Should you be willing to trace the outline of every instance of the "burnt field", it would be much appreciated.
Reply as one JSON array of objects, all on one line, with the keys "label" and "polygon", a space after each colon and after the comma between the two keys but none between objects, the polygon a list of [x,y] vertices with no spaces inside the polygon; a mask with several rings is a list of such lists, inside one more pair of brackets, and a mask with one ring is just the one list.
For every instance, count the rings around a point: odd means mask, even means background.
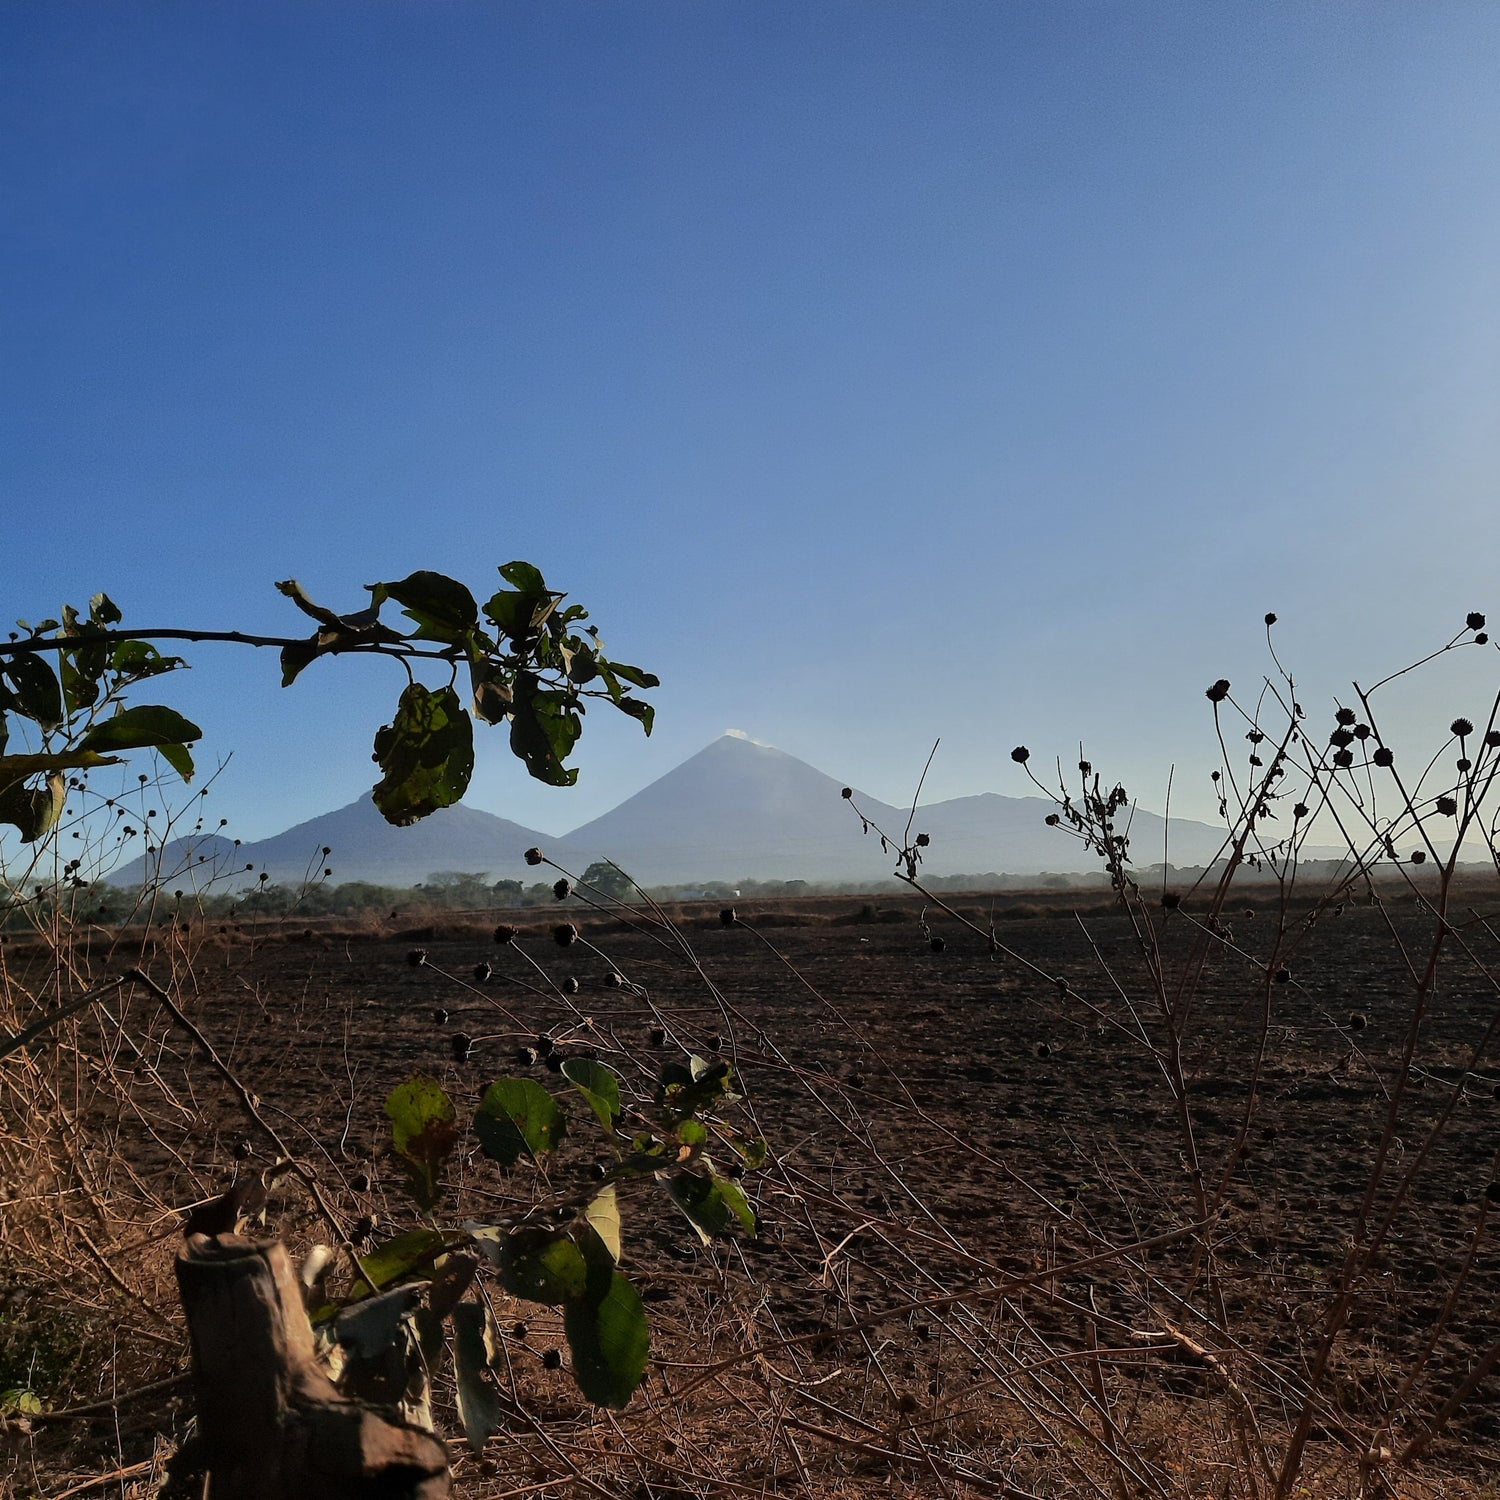
[{"label": "burnt field", "polygon": [[[767,1163],[742,1178],[758,1227],[704,1247],[650,1179],[621,1186],[624,1261],[653,1318],[653,1370],[625,1413],[597,1414],[546,1356],[563,1345],[553,1314],[493,1292],[508,1418],[482,1454],[458,1462],[460,1492],[674,1495],[753,1492],[1120,1493],[1266,1493],[1305,1406],[1303,1494],[1479,1493],[1500,1466],[1500,1251],[1494,1233],[1500,1090],[1488,927],[1469,921],[1421,990],[1432,922],[1401,901],[1296,911],[1242,904],[1209,930],[1188,906],[1164,915],[1149,963],[1119,912],[960,896],[949,911],[907,897],[742,905],[726,926],[717,908],[674,908],[670,924],[566,908],[373,930],[297,925],[175,930],[143,956],[369,1245],[420,1222],[403,1191],[382,1102],[416,1071],[441,1081],[465,1121],[489,1082],[522,1074],[565,1096],[560,1061],[586,1055],[616,1070],[626,1098],[647,1105],[664,1061],[688,1053],[732,1063],[745,1097],[724,1111],[732,1130],[767,1142]],[[101,1256],[133,1244],[144,1297],[170,1320],[174,1208],[201,1200],[273,1155],[223,1082],[138,994],[119,1007],[133,1108],[81,1098],[148,1223],[110,1223]],[[568,1138],[547,1165],[503,1172],[462,1139],[434,1218],[488,1222],[582,1190],[611,1153],[578,1109]],[[272,1186],[266,1224],[299,1251],[324,1232],[295,1178]],[[186,1415],[180,1390],[109,1437],[131,1461]],[[87,1467],[88,1424],[33,1431],[32,1460]],[[131,1378],[170,1379],[183,1362],[157,1328]],[[496,943],[493,919],[517,923],[513,940]],[[581,935],[565,948],[552,935],[567,920]]]}]

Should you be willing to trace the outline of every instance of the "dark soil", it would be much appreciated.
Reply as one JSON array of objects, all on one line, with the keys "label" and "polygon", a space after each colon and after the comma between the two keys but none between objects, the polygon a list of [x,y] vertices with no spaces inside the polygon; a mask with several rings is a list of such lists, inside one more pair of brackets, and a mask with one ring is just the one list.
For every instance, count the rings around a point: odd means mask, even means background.
[{"label": "dark soil", "polygon": [[[625,1193],[626,1264],[660,1322],[666,1390],[773,1329],[827,1368],[877,1365],[884,1379],[972,1418],[1009,1389],[996,1376],[1009,1352],[1078,1348],[1088,1320],[1101,1344],[1159,1352],[1118,1366],[1146,1399],[1207,1397],[1219,1389],[1189,1346],[1217,1349],[1273,1425],[1297,1410],[1291,1393],[1315,1359],[1351,1242],[1379,1240],[1360,1272],[1313,1435],[1313,1451],[1348,1452],[1367,1441],[1410,1372],[1393,1446],[1399,1449],[1462,1383],[1500,1333],[1499,1053],[1492,1041],[1498,999],[1477,961],[1445,959],[1419,1029],[1412,1022],[1431,935],[1411,908],[1352,906],[1320,917],[1243,909],[1207,940],[1189,910],[1171,913],[1162,941],[1173,1003],[1182,1008],[1186,1117],[1140,1032],[1163,1040],[1151,979],[1119,915],[995,912],[978,898],[954,898],[978,932],[915,900],[842,898],[739,911],[729,927],[714,908],[680,910],[678,939],[570,908],[583,940],[563,949],[550,935],[558,913],[500,913],[471,924],[370,935],[297,927],[193,933],[189,1012],[260,1101],[265,1116],[335,1190],[343,1212],[376,1218],[375,1239],[410,1222],[381,1104],[415,1070],[442,1080],[465,1117],[491,1080],[520,1072],[567,1093],[548,1062],[517,1063],[518,1048],[596,1056],[617,1069],[645,1108],[661,1061],[686,1051],[733,1061],[747,1097],[730,1116],[770,1145],[770,1166],[743,1181],[761,1220],[756,1238],[704,1249],[648,1180]],[[199,1118],[186,1129],[129,1132],[122,1143],[170,1202],[188,1203],[269,1156],[227,1089],[194,1070]],[[507,1178],[466,1140],[454,1172],[453,1214],[481,1217],[582,1184],[608,1148],[581,1108],[547,1183],[523,1167]],[[1433,1461],[1469,1474],[1500,1470],[1500,1372],[1490,1371],[1432,1447]],[[295,1244],[319,1231],[296,1188],[273,1192],[270,1223]],[[1210,1224],[1169,1244],[1070,1274],[1067,1265],[1206,1219]],[[1024,1279],[1007,1298],[976,1292],[970,1326],[939,1302],[930,1314],[909,1302]],[[569,1406],[567,1378],[527,1366],[543,1400]],[[518,941],[501,947],[489,936],[494,916],[518,922]],[[1488,963],[1494,941],[1478,926],[1459,934]],[[164,944],[145,962],[165,983],[174,945]],[[1413,1057],[1400,1103],[1390,1101],[1408,1048]],[[456,1061],[453,1034],[473,1038],[471,1055]]]}]

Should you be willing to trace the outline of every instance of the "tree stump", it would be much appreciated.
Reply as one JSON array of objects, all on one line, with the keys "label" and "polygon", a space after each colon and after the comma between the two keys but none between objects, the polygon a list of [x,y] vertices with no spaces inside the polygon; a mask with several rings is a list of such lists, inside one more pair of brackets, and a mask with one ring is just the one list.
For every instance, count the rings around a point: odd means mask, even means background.
[{"label": "tree stump", "polygon": [[235,1235],[194,1235],[176,1261],[176,1274],[190,1333],[198,1422],[195,1468],[209,1472],[212,1500],[444,1500],[450,1489],[447,1448],[435,1435],[387,1411],[344,1397],[317,1365],[313,1334],[289,1258],[279,1241],[253,1242]]}]

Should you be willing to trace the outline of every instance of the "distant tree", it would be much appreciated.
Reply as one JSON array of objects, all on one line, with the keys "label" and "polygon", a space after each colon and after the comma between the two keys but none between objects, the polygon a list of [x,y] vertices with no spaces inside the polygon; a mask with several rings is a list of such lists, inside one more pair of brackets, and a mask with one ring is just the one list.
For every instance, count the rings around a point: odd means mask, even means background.
[{"label": "distant tree", "polygon": [[493,894],[486,872],[439,871],[429,875],[426,881],[416,887],[418,894],[433,904],[447,908],[485,908],[493,904]]},{"label": "distant tree", "polygon": [[607,861],[595,861],[584,871],[581,884],[611,900],[624,901],[632,899],[636,892],[634,882],[615,865]]},{"label": "distant tree", "polygon": [[489,889],[497,905],[515,905],[521,902],[524,890],[522,882],[511,879],[503,879],[495,881]]}]

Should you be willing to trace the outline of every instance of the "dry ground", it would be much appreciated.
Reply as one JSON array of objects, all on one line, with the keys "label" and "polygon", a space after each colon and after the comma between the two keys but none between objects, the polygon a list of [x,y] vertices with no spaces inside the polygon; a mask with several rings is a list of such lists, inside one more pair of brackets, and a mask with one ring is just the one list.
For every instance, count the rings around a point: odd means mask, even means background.
[{"label": "dry ground", "polygon": [[[1226,1184],[1213,1225],[1158,1248],[1073,1266],[1192,1223],[1192,1171],[1162,1069],[1129,1034],[1145,993],[1126,927],[1107,911],[1070,915],[1067,896],[997,905],[969,896],[954,903],[1048,980],[916,898],[828,899],[741,911],[726,929],[714,909],[676,911],[683,939],[574,911],[585,940],[563,950],[549,936],[562,912],[496,914],[522,928],[516,944],[496,946],[490,917],[438,928],[196,928],[166,936],[142,961],[181,1001],[352,1221],[368,1214],[379,1237],[414,1222],[389,1153],[383,1098],[416,1069],[441,1079],[464,1113],[492,1078],[523,1071],[565,1090],[543,1061],[522,1069],[515,1055],[546,1035],[560,1054],[597,1055],[647,1095],[662,1058],[686,1048],[733,1059],[746,1086],[743,1122],[770,1143],[771,1165],[744,1181],[760,1217],[759,1235],[704,1249],[649,1182],[625,1196],[625,1264],[651,1307],[656,1358],[647,1384],[625,1414],[593,1413],[542,1356],[561,1341],[552,1315],[494,1296],[514,1409],[483,1455],[457,1459],[461,1495],[952,1494],[1249,1495],[1261,1484],[1245,1435],[1246,1400],[1274,1451],[1290,1420],[1365,1189],[1411,1007],[1392,937],[1418,935],[1411,914],[1354,907],[1322,917],[1275,994],[1253,1125],[1236,1152],[1267,991],[1254,957],[1270,939],[1275,910],[1238,910],[1199,986],[1184,1065],[1205,1181]],[[1468,1051],[1497,1006],[1480,970],[1453,970],[1420,1040],[1395,1152],[1408,1165],[1440,1112],[1450,1112],[1336,1351],[1299,1494],[1500,1494],[1500,1374],[1491,1371],[1420,1463],[1399,1472],[1357,1461],[1410,1371],[1422,1370],[1387,1441],[1397,1452],[1465,1379],[1500,1331],[1500,1252],[1491,1225],[1500,1130],[1500,1063],[1492,1053],[1467,1073]],[[124,1114],[80,1075],[59,1082],[98,1150],[89,1266],[46,1347],[59,1400],[77,1406],[184,1370],[169,1268],[180,1221],[173,1213],[269,1159],[234,1098],[137,992],[86,1033],[135,1095]],[[10,1427],[4,1482],[18,1493],[149,1493],[188,1414],[182,1383],[87,1418]],[[484,1218],[583,1181],[606,1147],[579,1122],[546,1181],[523,1169],[506,1177],[466,1145],[440,1216]],[[268,1223],[300,1250],[322,1229],[295,1184],[273,1191]],[[9,1265],[11,1327],[35,1326],[48,1294],[40,1273]],[[473,1038],[472,1056],[455,1060],[454,1033]]]}]

